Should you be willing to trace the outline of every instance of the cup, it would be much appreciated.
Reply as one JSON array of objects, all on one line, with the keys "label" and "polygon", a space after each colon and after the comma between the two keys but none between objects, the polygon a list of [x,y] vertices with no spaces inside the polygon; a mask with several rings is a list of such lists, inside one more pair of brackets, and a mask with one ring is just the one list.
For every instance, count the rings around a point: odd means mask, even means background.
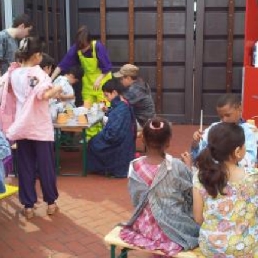
[{"label": "cup", "polygon": [[71,118],[73,117],[73,109],[67,109],[66,112],[68,117]]},{"label": "cup", "polygon": [[57,118],[57,123],[62,124],[67,123],[68,118],[67,114],[63,113],[58,113]]},{"label": "cup", "polygon": [[83,114],[82,114],[78,116],[77,120],[79,124],[87,124],[88,123],[87,116]]}]

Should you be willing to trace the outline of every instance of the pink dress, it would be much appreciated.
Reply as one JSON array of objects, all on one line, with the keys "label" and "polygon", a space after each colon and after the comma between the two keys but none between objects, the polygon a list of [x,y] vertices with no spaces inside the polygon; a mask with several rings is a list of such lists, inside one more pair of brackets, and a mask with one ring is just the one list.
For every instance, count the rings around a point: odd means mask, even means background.
[{"label": "pink dress", "polygon": [[[132,227],[125,227],[121,230],[120,235],[121,239],[129,244],[151,250],[160,250],[170,257],[176,254],[182,250],[182,247],[169,239],[163,232],[157,223],[155,219],[152,214],[149,204],[147,204],[135,222]],[[144,158],[135,162],[134,167],[135,170],[142,179],[150,186],[158,171],[159,165],[151,165],[147,163]]]}]

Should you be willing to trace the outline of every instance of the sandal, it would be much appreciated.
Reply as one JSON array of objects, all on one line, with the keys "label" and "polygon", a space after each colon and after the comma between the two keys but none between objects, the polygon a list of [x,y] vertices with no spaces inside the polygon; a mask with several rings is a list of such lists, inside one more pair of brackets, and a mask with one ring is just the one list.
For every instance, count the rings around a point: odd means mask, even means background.
[{"label": "sandal", "polygon": [[30,219],[34,217],[34,209],[32,208],[24,208],[24,217],[25,215],[26,219]]},{"label": "sandal", "polygon": [[47,212],[48,215],[53,215],[58,209],[58,207],[56,203],[52,203],[54,204],[48,205]]}]

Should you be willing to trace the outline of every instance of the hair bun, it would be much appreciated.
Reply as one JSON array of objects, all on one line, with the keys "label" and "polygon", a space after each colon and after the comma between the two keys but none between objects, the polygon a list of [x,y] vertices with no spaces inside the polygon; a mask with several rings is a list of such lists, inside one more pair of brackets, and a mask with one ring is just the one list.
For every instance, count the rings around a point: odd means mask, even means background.
[{"label": "hair bun", "polygon": [[150,128],[154,130],[159,130],[163,128],[164,126],[164,122],[156,121],[152,121],[150,124]]},{"label": "hair bun", "polygon": [[19,47],[19,51],[22,52],[28,52],[29,38],[27,37],[25,38],[23,38],[20,42]]}]

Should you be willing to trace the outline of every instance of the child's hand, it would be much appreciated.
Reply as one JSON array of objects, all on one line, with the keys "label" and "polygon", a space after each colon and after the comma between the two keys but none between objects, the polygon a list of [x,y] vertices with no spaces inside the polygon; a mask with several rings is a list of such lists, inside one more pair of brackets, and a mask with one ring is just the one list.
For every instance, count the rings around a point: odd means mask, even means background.
[{"label": "child's hand", "polygon": [[102,111],[105,113],[108,109],[108,107],[104,106],[102,107]]},{"label": "child's hand", "polygon": [[202,138],[202,136],[203,132],[199,130],[197,131],[195,131],[193,135],[193,139],[194,141],[199,143]]},{"label": "child's hand", "polygon": [[199,130],[194,132],[193,137],[192,148],[193,148],[197,147],[199,143],[202,138],[203,133],[199,128]]},{"label": "child's hand", "polygon": [[186,151],[187,152],[182,153],[181,156],[181,160],[185,163],[187,167],[191,168],[192,166],[192,158],[190,154]]}]

